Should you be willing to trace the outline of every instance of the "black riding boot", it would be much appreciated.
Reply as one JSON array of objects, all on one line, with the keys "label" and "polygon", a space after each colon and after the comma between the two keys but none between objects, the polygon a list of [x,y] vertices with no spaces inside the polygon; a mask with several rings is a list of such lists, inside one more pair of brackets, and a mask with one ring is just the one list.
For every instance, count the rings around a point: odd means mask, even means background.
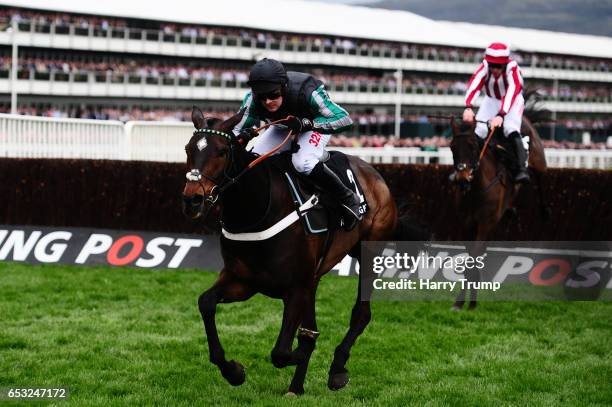
[{"label": "black riding boot", "polygon": [[512,139],[516,154],[518,162],[519,169],[517,174],[515,177],[515,182],[520,183],[530,183],[530,178],[527,169],[527,152],[524,147],[520,133],[514,132],[508,136]]},{"label": "black riding boot", "polygon": [[339,198],[342,207],[349,216],[346,218],[347,224],[344,226],[346,230],[350,230],[354,228],[358,221],[362,220],[362,216],[359,211],[360,204],[360,200],[357,194],[353,191],[345,186],[340,179],[326,164],[319,162],[313,169],[309,176],[315,183],[334,196]]}]

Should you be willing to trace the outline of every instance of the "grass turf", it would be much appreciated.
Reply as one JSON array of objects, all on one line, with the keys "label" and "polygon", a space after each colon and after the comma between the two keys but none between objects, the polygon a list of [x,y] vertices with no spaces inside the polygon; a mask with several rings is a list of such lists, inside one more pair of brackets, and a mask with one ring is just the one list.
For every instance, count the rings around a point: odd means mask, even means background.
[{"label": "grass turf", "polygon": [[69,386],[71,404],[82,406],[95,405],[356,405],[610,405],[612,401],[612,353],[611,349],[612,303],[482,303],[475,312],[450,313],[448,303],[400,302],[374,302],[372,322],[354,346],[348,366],[352,381],[340,392],[330,392],[325,385],[333,351],[346,331],[356,291],[356,278],[324,277],[318,293],[318,322],[321,335],[311,361],[303,397],[283,398],[294,369],[277,370],[271,365],[269,354],[279,330],[282,310],[280,302],[259,295],[244,303],[220,305],[217,314],[218,328],[228,359],[238,359],[247,369],[247,383],[232,388],[208,360],[208,352],[197,304],[198,295],[213,283],[216,274],[194,271],[148,271],[119,268],[88,268],[0,263],[0,387],[32,387]]}]

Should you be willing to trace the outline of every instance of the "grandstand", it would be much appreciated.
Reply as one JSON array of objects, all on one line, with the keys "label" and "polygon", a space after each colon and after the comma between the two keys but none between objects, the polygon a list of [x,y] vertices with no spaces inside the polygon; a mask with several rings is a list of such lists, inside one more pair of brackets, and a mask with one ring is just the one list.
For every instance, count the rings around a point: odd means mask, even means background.
[{"label": "grandstand", "polygon": [[[544,107],[552,111],[555,121],[538,127],[550,147],[574,147],[587,141],[589,148],[604,148],[612,132],[612,38],[436,21],[407,12],[380,10],[353,6],[297,1],[254,2],[234,0],[231,7],[206,7],[201,1],[174,1],[171,6],[140,1],[82,2],[67,0],[53,1],[5,1],[0,8],[0,112],[11,111],[12,44],[19,44],[16,80],[18,110],[21,114],[119,120],[187,121],[192,103],[225,117],[236,110],[247,89],[246,81],[250,64],[265,55],[285,62],[289,69],[311,72],[321,78],[335,99],[350,111],[357,124],[346,137],[335,141],[342,146],[386,145],[385,139],[394,145],[443,147],[446,122],[428,120],[427,114],[458,113],[462,110],[465,84],[481,58],[484,47],[494,40],[507,41],[523,69],[526,84],[540,89]],[[401,102],[401,136],[414,141],[392,140],[395,127],[394,107]],[[399,70],[403,74],[399,88],[395,72]]]}]

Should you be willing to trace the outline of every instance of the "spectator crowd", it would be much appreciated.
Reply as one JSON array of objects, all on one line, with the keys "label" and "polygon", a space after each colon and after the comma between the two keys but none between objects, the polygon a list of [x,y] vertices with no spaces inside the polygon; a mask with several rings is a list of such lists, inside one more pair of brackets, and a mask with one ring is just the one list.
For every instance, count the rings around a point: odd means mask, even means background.
[{"label": "spectator crowd", "polygon": [[[26,52],[19,60],[18,77],[22,79],[53,80],[61,81],[72,80],[77,82],[88,81],[91,76],[97,82],[126,83],[171,84],[202,86],[234,86],[247,87],[249,65],[237,63],[208,62],[202,60],[162,61],[143,58],[71,55],[61,58],[51,55],[35,56],[36,53]],[[330,90],[361,92],[395,92],[396,80],[390,73],[377,76],[357,70],[346,70],[297,67],[302,71],[310,72],[323,81]],[[546,101],[556,99],[563,101],[612,102],[612,87],[590,84],[561,82],[556,91],[552,85],[537,80],[532,86],[536,87]],[[449,79],[448,75],[406,74],[402,83],[405,93],[421,93],[455,95],[464,95],[466,88],[466,78]],[[11,67],[11,56],[0,54],[0,77],[8,78]]]},{"label": "spectator crowd", "polygon": [[[284,43],[289,49],[301,51],[361,54],[366,50],[368,55],[386,57],[398,57],[418,59],[463,62],[476,62],[482,60],[482,50],[407,43],[291,33],[283,33],[254,29],[182,24],[136,19],[96,16],[47,11],[38,11],[14,7],[0,6],[0,31],[8,28],[12,21],[16,21],[21,31],[51,32],[51,26],[57,34],[69,34],[68,26],[75,26],[75,34],[119,37],[123,35],[127,38],[158,38],[167,41],[188,42],[186,41],[205,42],[216,38],[218,44],[252,46],[260,48],[277,48]],[[612,68],[609,59],[578,57],[536,53],[516,52],[513,57],[523,66],[528,66],[560,69],[610,72]],[[143,30],[148,34],[143,36],[134,35]],[[149,36],[150,32],[159,34]]]}]

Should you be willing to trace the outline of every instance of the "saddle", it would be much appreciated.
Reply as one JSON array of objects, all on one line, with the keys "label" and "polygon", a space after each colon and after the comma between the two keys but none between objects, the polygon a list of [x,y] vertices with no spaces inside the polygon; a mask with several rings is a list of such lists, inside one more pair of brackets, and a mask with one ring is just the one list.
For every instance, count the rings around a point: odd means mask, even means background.
[{"label": "saddle", "polygon": [[[346,216],[339,204],[338,199],[316,185],[307,176],[296,171],[291,161],[291,151],[272,156],[269,161],[272,165],[279,169],[285,178],[296,208],[302,205],[314,194],[319,196],[318,203],[301,218],[305,231],[309,234],[320,234],[343,228]],[[341,179],[345,186],[355,191],[362,198],[360,211],[364,216],[369,209],[361,186],[345,154],[338,151],[326,152],[320,161],[325,163]]]}]

